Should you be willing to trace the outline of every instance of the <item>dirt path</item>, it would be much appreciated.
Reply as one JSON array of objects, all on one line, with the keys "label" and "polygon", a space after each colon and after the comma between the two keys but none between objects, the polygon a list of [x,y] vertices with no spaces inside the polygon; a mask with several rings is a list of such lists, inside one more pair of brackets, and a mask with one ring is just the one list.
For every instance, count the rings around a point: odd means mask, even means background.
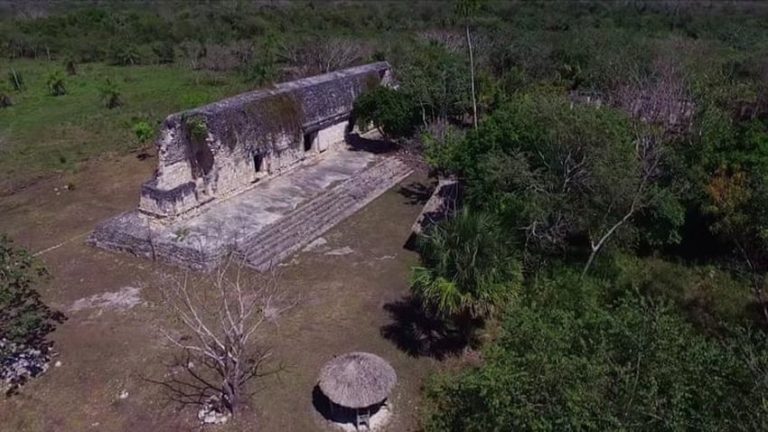
[{"label": "dirt path", "polygon": [[[169,393],[146,379],[162,379],[168,372],[167,366],[175,353],[158,334],[158,326],[168,324],[169,316],[160,304],[157,288],[167,275],[177,270],[127,256],[93,249],[83,244],[82,235],[104,218],[134,207],[138,198],[138,185],[151,175],[155,161],[126,157],[91,165],[79,173],[64,178],[47,180],[14,195],[0,198],[0,229],[33,251],[45,251],[40,256],[55,278],[42,289],[45,300],[66,313],[70,318],[53,334],[61,365],[27,385],[18,396],[0,401],[0,431],[171,431],[200,429],[193,420],[196,407],[183,407],[169,400]],[[407,292],[407,274],[416,257],[402,248],[420,206],[392,189],[363,210],[323,236],[315,248],[298,254],[282,271],[281,285],[301,298],[301,304],[281,319],[272,342],[276,358],[286,367],[282,373],[258,381],[252,407],[235,423],[214,429],[225,431],[322,431],[312,407],[312,391],[320,366],[334,355],[354,350],[375,352],[390,361],[400,377],[393,399],[397,412],[390,431],[415,430],[421,381],[436,366],[432,359],[410,357],[381,336],[381,328],[392,322],[383,305],[400,300]],[[70,190],[64,187],[68,182],[75,186]]]}]

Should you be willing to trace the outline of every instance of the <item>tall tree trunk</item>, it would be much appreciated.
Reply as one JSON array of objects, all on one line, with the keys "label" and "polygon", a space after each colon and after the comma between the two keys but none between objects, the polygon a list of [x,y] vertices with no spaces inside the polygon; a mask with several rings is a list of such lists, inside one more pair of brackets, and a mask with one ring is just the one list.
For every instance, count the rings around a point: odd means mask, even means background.
[{"label": "tall tree trunk", "polygon": [[474,67],[473,52],[470,33],[469,25],[467,23],[465,26],[468,49],[469,54],[470,66],[471,90],[472,101],[473,107],[473,124],[475,129],[477,129],[478,125],[476,94],[475,86]]}]

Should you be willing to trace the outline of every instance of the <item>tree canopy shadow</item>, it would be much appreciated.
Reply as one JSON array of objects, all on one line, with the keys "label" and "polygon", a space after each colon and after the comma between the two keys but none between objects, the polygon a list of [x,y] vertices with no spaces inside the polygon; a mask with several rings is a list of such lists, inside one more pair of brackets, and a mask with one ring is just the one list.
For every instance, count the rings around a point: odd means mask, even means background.
[{"label": "tree canopy shadow", "polygon": [[161,379],[156,379],[144,376],[142,378],[146,383],[157,385],[164,388],[166,397],[168,402],[174,403],[182,407],[190,406],[202,406],[206,399],[211,396],[219,393],[215,385],[211,382],[209,378],[204,376],[202,371],[195,370],[195,366],[192,361],[192,357],[187,353],[184,355],[175,355],[171,361],[165,364],[168,373]]},{"label": "tree canopy shadow", "polygon": [[[221,388],[210,370],[211,366],[199,363],[200,359],[186,351],[175,354],[164,366],[167,372],[161,379],[144,376],[140,377],[144,382],[162,387],[166,398],[165,402],[184,408],[188,406],[202,406],[213,396],[222,397]],[[279,373],[284,367],[280,365],[272,369],[256,374],[252,378],[257,379]],[[244,395],[246,399],[251,397],[256,391],[245,391]]]},{"label": "tree canopy shadow", "polygon": [[426,312],[419,301],[411,296],[406,296],[400,300],[383,305],[384,310],[388,312],[393,322],[380,328],[381,335],[395,344],[401,350],[414,357],[430,357],[440,360],[450,356],[460,355],[469,344],[464,335],[455,328],[447,325],[445,321]]},{"label": "tree canopy shadow", "polygon": [[393,152],[397,150],[397,145],[391,141],[380,139],[372,139],[363,137],[356,133],[350,133],[346,135],[345,139],[351,151],[363,151],[375,154],[384,154]]}]

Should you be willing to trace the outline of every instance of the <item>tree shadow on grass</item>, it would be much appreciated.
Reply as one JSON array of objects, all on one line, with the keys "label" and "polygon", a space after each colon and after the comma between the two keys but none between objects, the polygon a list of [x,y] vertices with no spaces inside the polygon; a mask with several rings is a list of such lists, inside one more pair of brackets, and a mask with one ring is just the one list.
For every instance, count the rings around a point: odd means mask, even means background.
[{"label": "tree shadow on grass", "polygon": [[[214,366],[199,356],[192,355],[187,349],[174,355],[170,362],[165,364],[165,368],[168,372],[160,379],[144,376],[140,376],[144,382],[162,387],[165,391],[168,403],[175,404],[182,408],[189,406],[201,407],[211,403],[211,397],[224,401],[220,380],[214,371]],[[249,406],[247,402],[257,391],[247,391],[246,387],[249,382],[270,376],[278,374],[284,370],[284,366],[280,363],[276,367],[247,375],[244,379],[240,408]],[[219,409],[228,409],[223,401]],[[260,365],[266,359],[256,360],[256,364]],[[249,365],[254,365],[253,361],[249,361]],[[263,369],[258,365],[258,370]]]},{"label": "tree shadow on grass", "polygon": [[397,150],[397,145],[393,142],[380,139],[372,139],[363,137],[355,133],[349,133],[345,138],[350,150],[355,151],[363,151],[375,154],[380,154],[391,153]]},{"label": "tree shadow on grass", "polygon": [[175,355],[171,362],[165,365],[168,372],[163,379],[156,379],[144,376],[141,378],[146,382],[150,384],[158,385],[164,388],[169,402],[177,404],[182,407],[191,406],[202,406],[208,398],[214,395],[219,395],[220,391],[216,387],[209,378],[204,376],[204,371],[196,370],[192,357],[187,352],[183,355]]},{"label": "tree shadow on grass", "polygon": [[400,300],[387,304],[383,307],[389,314],[393,322],[380,328],[381,335],[395,344],[401,350],[414,357],[430,357],[440,360],[450,356],[460,355],[469,344],[465,337],[457,329],[447,326],[444,320],[432,316],[426,312],[419,301],[408,295]]}]

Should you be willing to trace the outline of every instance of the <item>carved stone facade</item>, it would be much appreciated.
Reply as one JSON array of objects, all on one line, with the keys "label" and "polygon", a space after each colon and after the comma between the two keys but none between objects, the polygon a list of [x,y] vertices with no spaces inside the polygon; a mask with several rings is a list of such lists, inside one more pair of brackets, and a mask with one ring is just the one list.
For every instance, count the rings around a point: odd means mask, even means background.
[{"label": "carved stone facade", "polygon": [[211,201],[244,191],[260,179],[285,172],[303,161],[314,157],[343,141],[350,128],[349,119],[355,99],[368,88],[379,85],[387,85],[391,82],[389,65],[384,61],[277,85],[273,88],[246,93],[195,109],[169,116],[166,120],[157,143],[159,162],[155,177],[142,186],[139,211],[158,218],[171,218],[182,215]]}]

